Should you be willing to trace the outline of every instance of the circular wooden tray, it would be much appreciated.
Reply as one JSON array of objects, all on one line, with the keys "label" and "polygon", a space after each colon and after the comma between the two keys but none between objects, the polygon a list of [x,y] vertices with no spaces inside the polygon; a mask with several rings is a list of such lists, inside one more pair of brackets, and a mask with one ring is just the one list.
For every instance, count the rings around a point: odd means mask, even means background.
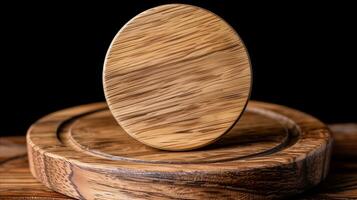
[{"label": "circular wooden tray", "polygon": [[99,103],[80,106],[60,111],[49,115],[41,119],[30,128],[27,135],[28,154],[32,174],[49,188],[72,197],[90,199],[170,199],[174,198],[191,199],[207,199],[211,198],[220,199],[224,198],[245,199],[257,198],[268,199],[286,196],[301,192],[317,184],[325,178],[328,170],[332,139],[328,130],[323,123],[308,115],[286,107],[260,102],[250,102],[241,119],[232,130],[215,143],[200,149],[184,152],[172,152],[155,149],[140,143],[128,136],[115,121],[105,103]]}]

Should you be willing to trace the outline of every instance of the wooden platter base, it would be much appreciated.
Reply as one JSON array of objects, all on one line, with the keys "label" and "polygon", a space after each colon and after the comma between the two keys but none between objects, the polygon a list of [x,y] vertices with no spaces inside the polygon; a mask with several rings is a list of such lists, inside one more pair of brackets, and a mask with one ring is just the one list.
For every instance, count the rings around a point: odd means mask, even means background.
[{"label": "wooden platter base", "polygon": [[[319,185],[297,196],[288,198],[299,200],[306,199],[310,200],[331,199],[341,199],[348,200],[357,199],[357,145],[357,124],[334,124],[329,126],[332,132],[334,140],[334,145],[332,153],[331,168],[326,180]],[[39,182],[31,175],[28,163],[25,137],[21,136],[13,137],[0,137],[0,199],[13,200],[15,199],[30,200],[36,199],[41,200],[68,200],[72,198],[53,191],[49,189]]]},{"label": "wooden platter base", "polygon": [[324,124],[309,115],[286,107],[260,102],[249,102],[246,111],[237,125],[217,142],[201,149],[184,152],[172,152],[155,149],[144,145],[131,138],[120,127],[110,113],[105,103],[99,103],[80,106],[60,111],[49,115],[41,119],[30,128],[27,135],[27,141],[29,161],[32,174],[49,188],[75,198],[88,199],[206,199],[253,199],[270,199],[288,196],[302,192],[318,184],[326,177],[328,170],[332,141],[329,131]]}]

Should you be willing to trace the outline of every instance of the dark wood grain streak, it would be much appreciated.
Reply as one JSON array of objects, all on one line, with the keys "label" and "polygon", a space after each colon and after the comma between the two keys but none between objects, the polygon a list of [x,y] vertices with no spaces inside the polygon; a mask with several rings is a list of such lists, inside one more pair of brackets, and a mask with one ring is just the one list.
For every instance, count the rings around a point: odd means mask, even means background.
[{"label": "dark wood grain streak", "polygon": [[286,107],[258,102],[250,102],[244,115],[236,127],[218,142],[204,148],[186,152],[174,152],[164,151],[148,147],[128,137],[116,123],[104,103],[85,105],[57,112],[43,118],[34,124],[30,129],[27,136],[29,158],[31,170],[34,176],[49,188],[76,198],[96,199],[173,199],[177,198],[190,199],[232,198],[241,199],[269,199],[287,196],[301,192],[316,185],[325,178],[328,170],[331,145],[331,138],[328,130],[323,123],[308,115]]},{"label": "dark wood grain streak", "polygon": [[[318,186],[292,199],[307,199],[311,200],[330,199],[357,199],[357,146],[355,145],[357,141],[357,124],[334,124],[329,126],[332,131],[334,139],[334,147],[332,155],[331,171],[324,182]],[[0,137],[0,168],[0,199],[38,199],[42,200],[47,199],[73,199],[52,191],[33,178],[28,167],[28,162],[26,154],[25,138],[20,136],[18,137]]]},{"label": "dark wood grain streak", "polygon": [[248,100],[251,88],[251,72],[248,54],[243,43],[235,31],[225,22],[213,13],[198,7],[180,4],[170,4],[153,8],[142,12],[127,23],[117,34],[108,50],[105,61],[103,73],[103,82],[105,94],[108,104],[114,116],[124,130],[131,136],[139,141],[155,148],[178,151],[196,149],[212,143],[227,132],[236,122],[243,112]]}]

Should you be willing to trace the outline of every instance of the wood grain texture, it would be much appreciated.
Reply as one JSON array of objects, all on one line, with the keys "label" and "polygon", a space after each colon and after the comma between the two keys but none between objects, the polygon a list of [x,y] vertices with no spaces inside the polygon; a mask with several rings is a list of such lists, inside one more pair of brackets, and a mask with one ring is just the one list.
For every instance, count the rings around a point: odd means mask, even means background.
[{"label": "wood grain texture", "polygon": [[331,167],[331,171],[325,181],[317,187],[316,187],[297,197],[295,199],[314,200],[321,199],[348,200],[357,199],[357,123],[351,123],[347,124],[331,124],[329,127],[333,133],[334,143],[333,153]]},{"label": "wood grain texture", "polygon": [[229,25],[216,15],[206,10],[194,6],[179,4],[170,4],[153,8],[141,13],[128,22],[116,35],[106,55],[103,73],[103,82],[105,94],[109,107],[116,119],[126,132],[139,141],[156,148],[168,150],[188,150],[198,148],[214,142],[231,128],[236,122],[246,106],[251,88],[251,72],[248,54],[242,41],[237,34]]},{"label": "wood grain texture", "polygon": [[57,200],[72,199],[68,197],[49,189],[35,179],[30,172],[28,163],[26,145],[26,141],[25,137],[21,136],[22,137],[0,137],[0,199],[3,200],[23,199],[42,200]]},{"label": "wood grain texture", "polygon": [[[289,199],[308,199],[312,200],[329,199],[357,199],[357,146],[353,144],[357,144],[357,124],[334,124],[329,126],[332,132],[334,139],[334,146],[332,154],[331,166],[331,170],[324,182],[318,186],[294,198],[290,197]],[[25,137],[17,136],[19,137],[0,137],[0,199],[73,199],[52,191],[33,178],[29,170],[26,149]]]},{"label": "wood grain texture", "polygon": [[323,123],[308,115],[286,107],[266,103],[250,102],[244,115],[235,127],[218,142],[209,146],[197,150],[186,152],[168,152],[149,147],[128,137],[110,116],[110,112],[104,103],[86,105],[60,111],[49,115],[36,122],[28,131],[27,138],[29,161],[32,174],[49,188],[75,198],[90,199],[225,199],[229,198],[240,199],[270,199],[288,196],[299,193],[316,185],[326,177],[328,170],[331,146],[331,138],[328,130]]}]

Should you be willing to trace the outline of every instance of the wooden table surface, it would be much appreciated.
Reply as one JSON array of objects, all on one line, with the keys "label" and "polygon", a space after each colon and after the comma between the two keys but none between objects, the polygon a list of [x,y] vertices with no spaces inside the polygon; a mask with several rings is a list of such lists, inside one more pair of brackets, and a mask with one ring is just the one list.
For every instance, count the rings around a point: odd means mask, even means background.
[{"label": "wooden table surface", "polygon": [[[334,134],[335,143],[330,173],[325,181],[317,187],[298,196],[294,199],[357,199],[357,124],[337,124],[329,126]],[[0,137],[0,199],[72,199],[50,190],[34,179],[30,173],[28,163],[25,142],[25,137],[21,136],[15,137]]]}]

